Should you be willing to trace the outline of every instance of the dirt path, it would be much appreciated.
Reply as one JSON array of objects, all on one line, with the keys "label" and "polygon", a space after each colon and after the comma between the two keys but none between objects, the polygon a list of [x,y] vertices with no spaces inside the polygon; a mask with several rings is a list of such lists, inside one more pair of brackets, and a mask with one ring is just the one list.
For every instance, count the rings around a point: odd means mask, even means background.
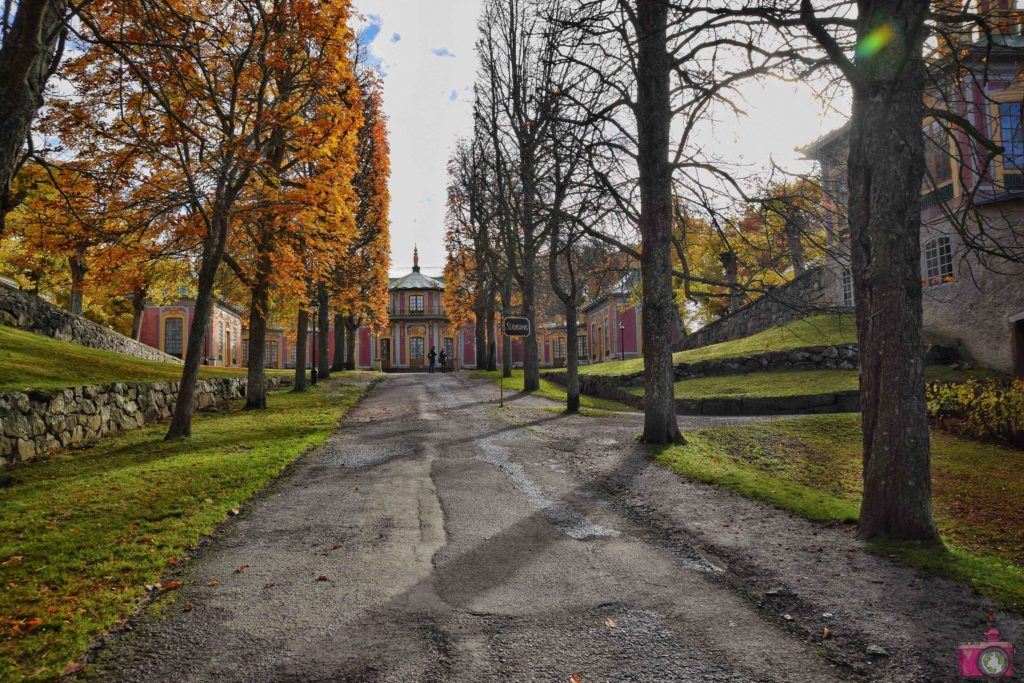
[{"label": "dirt path", "polygon": [[[460,375],[393,376],[377,387],[319,453],[303,462],[219,531],[182,573],[182,588],[154,604],[97,653],[98,677],[105,680],[332,681],[567,681],[574,673],[584,681],[830,681],[845,675],[812,642],[789,631],[789,623],[759,608],[737,589],[718,561],[648,522],[567,466],[579,462],[560,435],[598,424],[591,418],[565,418],[544,409],[543,399],[523,398],[502,414],[492,403],[493,388]],[[623,435],[631,431],[627,416],[612,420]],[[608,450],[629,451],[616,435]]]}]

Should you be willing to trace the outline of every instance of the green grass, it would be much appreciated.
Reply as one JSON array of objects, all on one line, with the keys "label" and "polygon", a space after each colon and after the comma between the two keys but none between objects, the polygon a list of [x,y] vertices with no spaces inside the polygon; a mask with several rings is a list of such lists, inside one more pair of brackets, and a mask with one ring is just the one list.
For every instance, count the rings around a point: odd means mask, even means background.
[{"label": "green grass", "polygon": [[70,451],[11,470],[0,492],[0,674],[0,680],[53,680],[67,664],[81,656],[92,640],[130,613],[144,596],[146,587],[170,571],[174,561],[306,448],[324,442],[344,412],[355,404],[363,389],[325,385],[301,394],[271,393],[267,411],[243,412],[237,403],[229,414],[196,414],[192,439],[164,442],[165,424],[145,428],[103,441],[86,450]]},{"label": "green grass", "polygon": [[[73,386],[106,384],[116,382],[151,382],[180,380],[182,366],[178,364],[143,360],[61,341],[6,326],[0,325],[0,391],[11,391],[31,389],[55,389]],[[245,375],[245,369],[210,367],[202,367],[201,376],[206,378]],[[267,370],[271,374],[289,374],[293,371]]]},{"label": "green grass", "polygon": [[[856,522],[862,493],[860,420],[854,415],[821,415],[782,420],[757,421],[704,429],[686,435],[688,445],[668,447],[659,454],[658,462],[687,477],[724,486],[749,497],[758,498],[816,521]],[[1005,606],[1024,610],[1024,512],[1020,505],[1020,491],[1024,489],[1024,453],[936,432],[932,433],[934,512],[946,548],[916,544],[888,542],[876,544],[876,549],[923,570],[968,583]]]},{"label": "green grass", "polygon": [[[580,407],[608,411],[634,411],[635,409],[616,401],[580,394]],[[540,378],[540,389],[531,394],[564,404],[567,399],[567,393],[562,387],[548,380]],[[504,386],[507,397],[512,394],[523,391],[524,382],[522,370],[513,370],[512,377],[504,379]],[[499,378],[498,371],[472,371],[471,376],[477,378],[489,379],[497,385]]]},{"label": "green grass", "polygon": [[[687,363],[761,354],[772,351],[782,351],[805,347],[846,343],[856,343],[856,329],[853,314],[829,314],[808,317],[785,325],[774,327],[748,337],[676,353],[673,357],[675,363]],[[639,358],[623,361],[617,361],[581,366],[580,373],[608,375],[638,373],[643,371],[643,360]]]},{"label": "green grass", "polygon": [[[679,381],[675,383],[675,397],[680,398],[700,399],[709,398],[735,398],[748,397],[753,398],[782,397],[855,391],[859,390],[859,371],[835,369],[831,370],[802,370],[757,372],[748,374],[712,376]],[[927,379],[961,382],[969,378],[981,378],[997,374],[986,370],[955,370],[945,366],[929,366],[926,370]],[[644,396],[644,387],[630,387],[625,390],[637,396]]]}]

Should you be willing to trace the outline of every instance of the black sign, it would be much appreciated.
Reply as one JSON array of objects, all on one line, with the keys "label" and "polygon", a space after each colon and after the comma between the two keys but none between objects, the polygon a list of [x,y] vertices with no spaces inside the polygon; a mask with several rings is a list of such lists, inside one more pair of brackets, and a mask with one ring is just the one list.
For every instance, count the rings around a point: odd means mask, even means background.
[{"label": "black sign", "polygon": [[530,319],[523,317],[508,317],[503,319],[504,333],[509,336],[518,337],[527,337],[531,335],[531,330]]}]

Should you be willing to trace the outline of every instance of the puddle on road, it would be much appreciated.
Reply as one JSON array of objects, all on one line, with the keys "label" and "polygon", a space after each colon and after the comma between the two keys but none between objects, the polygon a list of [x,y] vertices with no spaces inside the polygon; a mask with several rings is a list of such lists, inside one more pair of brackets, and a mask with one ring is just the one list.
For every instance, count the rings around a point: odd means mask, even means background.
[{"label": "puddle on road", "polygon": [[565,503],[551,500],[545,497],[537,484],[530,479],[521,465],[511,461],[508,447],[496,443],[494,438],[478,440],[483,452],[475,457],[499,468],[509,476],[516,488],[525,494],[530,504],[541,511],[551,524],[570,537],[576,540],[586,540],[598,538],[619,536],[620,532],[594,523]]}]

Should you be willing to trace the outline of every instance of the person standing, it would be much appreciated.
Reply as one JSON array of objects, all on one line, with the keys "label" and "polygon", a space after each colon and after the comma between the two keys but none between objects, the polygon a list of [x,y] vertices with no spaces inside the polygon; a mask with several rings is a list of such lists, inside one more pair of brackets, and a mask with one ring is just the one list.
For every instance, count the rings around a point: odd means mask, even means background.
[{"label": "person standing", "polygon": [[428,374],[432,374],[434,370],[437,357],[436,351],[434,346],[431,346],[428,355]]},{"label": "person standing", "polygon": [[442,348],[439,354],[440,367],[442,373],[447,372],[447,354],[444,348]]}]

